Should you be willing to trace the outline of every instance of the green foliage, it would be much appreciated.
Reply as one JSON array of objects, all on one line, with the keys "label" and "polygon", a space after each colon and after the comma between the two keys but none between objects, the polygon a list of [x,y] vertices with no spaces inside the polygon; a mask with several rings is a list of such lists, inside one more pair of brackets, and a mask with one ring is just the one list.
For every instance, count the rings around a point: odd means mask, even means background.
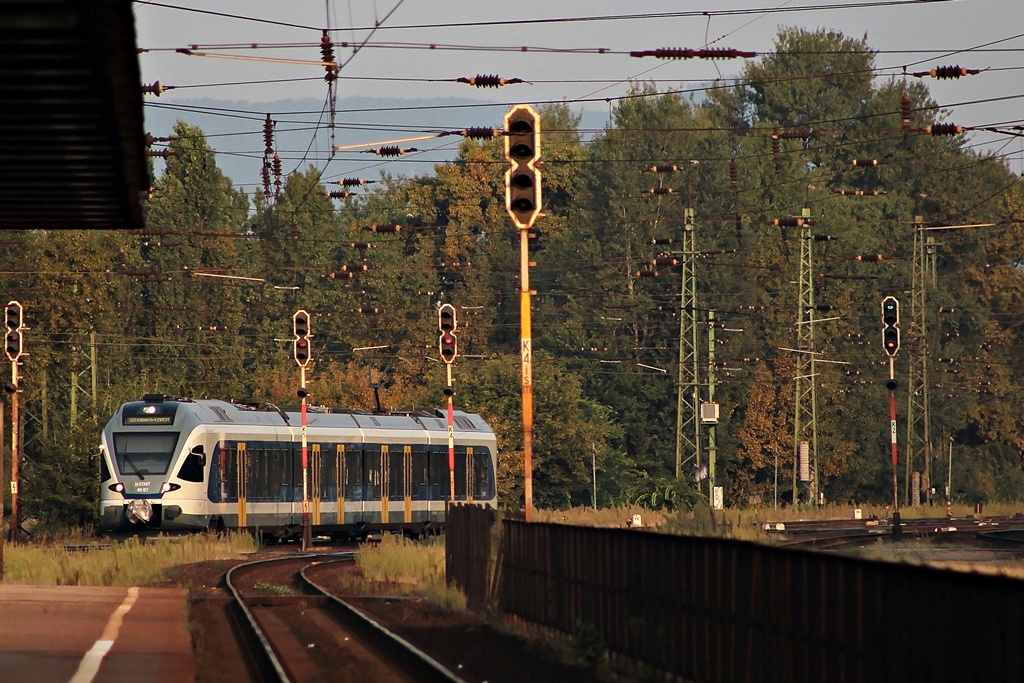
[{"label": "green foliage", "polygon": [[[819,470],[826,500],[883,502],[892,496],[885,365],[877,339],[879,299],[894,292],[901,297],[910,334],[914,215],[933,225],[995,223],[995,227],[930,233],[924,292],[928,341],[934,486],[946,471],[938,454],[952,436],[954,497],[966,501],[1019,498],[1024,492],[1021,362],[1023,351],[1024,190],[1001,161],[972,151],[965,136],[927,136],[921,129],[944,118],[921,81],[877,80],[867,39],[784,27],[773,52],[746,65],[739,79],[721,82],[698,101],[642,83],[614,106],[608,128],[585,140],[578,115],[563,103],[542,108],[544,214],[538,223],[542,248],[531,255],[535,505],[556,508],[591,505],[595,461],[598,505],[636,504],[678,513],[705,499],[692,487],[694,454],[682,452],[683,472],[675,476],[681,279],[678,267],[650,265],[661,250],[678,256],[688,206],[694,211],[700,380],[708,371],[705,325],[712,310],[725,330],[717,331],[717,479],[730,506],[754,505],[774,494],[776,456],[783,502],[793,488],[794,342],[800,231],[771,223],[809,210],[814,233],[839,238],[814,243],[814,303],[834,306],[815,323],[815,348],[826,363],[815,364]],[[519,237],[505,213],[502,140],[462,141],[456,160],[429,177],[382,177],[369,191],[333,206],[318,168],[292,171],[276,196],[246,196],[217,168],[215,153],[199,129],[179,122],[140,235],[33,231],[11,234],[0,253],[12,267],[0,275],[0,285],[26,305],[28,354],[22,361],[22,516],[47,530],[95,521],[98,474],[88,460],[103,422],[120,403],[149,392],[294,403],[297,374],[288,344],[293,311],[311,311],[314,361],[308,380],[314,402],[372,410],[376,388],[384,408],[443,405],[444,368],[437,361],[436,307],[448,301],[459,309],[459,357],[454,376],[459,407],[483,414],[499,435],[499,498],[509,508],[523,505]],[[908,356],[916,351],[908,342],[896,361],[903,443]],[[397,232],[367,232],[372,225],[402,226]],[[901,105],[905,94],[911,111],[905,130]],[[676,166],[675,173],[651,173],[653,166]],[[855,159],[877,159],[878,165],[852,165]]]}]

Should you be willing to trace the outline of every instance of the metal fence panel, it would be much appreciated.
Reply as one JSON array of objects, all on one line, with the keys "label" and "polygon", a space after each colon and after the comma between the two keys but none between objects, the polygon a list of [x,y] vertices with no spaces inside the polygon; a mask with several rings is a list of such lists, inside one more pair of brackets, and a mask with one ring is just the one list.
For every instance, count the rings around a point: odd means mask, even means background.
[{"label": "metal fence panel", "polygon": [[875,561],[719,539],[672,536],[635,530],[589,528],[503,521],[501,609],[522,619],[571,634],[581,623],[595,627],[609,649],[692,681],[762,683],[861,683],[923,681],[1024,681],[1024,582],[1015,579]]},{"label": "metal fence panel", "polygon": [[446,582],[450,585],[456,585],[465,592],[469,608],[481,609],[487,603],[491,556],[491,530],[496,518],[496,512],[491,508],[469,504],[450,504],[446,514],[445,553]]}]

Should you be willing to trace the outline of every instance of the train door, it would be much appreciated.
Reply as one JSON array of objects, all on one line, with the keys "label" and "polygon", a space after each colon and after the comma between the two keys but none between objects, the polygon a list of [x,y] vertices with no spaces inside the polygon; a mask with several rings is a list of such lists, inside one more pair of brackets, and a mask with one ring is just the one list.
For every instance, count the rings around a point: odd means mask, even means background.
[{"label": "train door", "polygon": [[366,504],[367,490],[364,467],[364,452],[362,446],[357,444],[350,444],[344,450],[344,470],[346,497],[351,504],[351,516],[346,515],[346,519],[351,522],[357,522],[366,521]]},{"label": "train door", "polygon": [[465,448],[466,453],[465,458],[467,463],[465,468],[466,474],[466,499],[467,503],[472,503],[474,499],[473,494],[475,490],[475,469],[473,465],[474,461],[474,449],[471,445]]},{"label": "train door", "polygon": [[347,483],[346,478],[347,473],[346,466],[346,449],[344,444],[336,445],[334,476],[335,474],[335,492],[337,508],[336,521],[337,525],[346,523],[346,514],[345,491]]},{"label": "train door", "polygon": [[312,444],[309,448],[309,462],[310,484],[309,488],[311,499],[311,523],[314,525],[321,525],[321,511],[320,507],[321,497],[321,444]]},{"label": "train door", "polygon": [[238,516],[237,526],[241,527],[248,526],[247,515],[247,478],[248,474],[247,453],[247,448],[245,443],[239,443],[233,454],[234,463],[229,464],[234,464],[235,476],[235,485],[237,494]]},{"label": "train door", "polygon": [[390,481],[391,480],[389,462],[391,454],[389,445],[382,445],[380,455],[380,463],[379,463],[381,475],[380,500],[380,521],[387,524],[390,520],[389,498],[391,498]]}]

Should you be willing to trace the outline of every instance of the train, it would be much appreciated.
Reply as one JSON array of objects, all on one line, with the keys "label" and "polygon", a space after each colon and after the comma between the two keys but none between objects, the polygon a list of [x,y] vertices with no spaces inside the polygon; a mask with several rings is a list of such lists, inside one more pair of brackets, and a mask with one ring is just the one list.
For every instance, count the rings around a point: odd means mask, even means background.
[{"label": "train", "polygon": [[[110,534],[245,529],[267,538],[292,539],[302,536],[303,483],[301,411],[257,402],[179,398],[158,394],[149,394],[120,406],[102,431],[100,451],[100,531]],[[376,412],[309,406],[306,411],[307,471],[307,502],[313,536],[353,540],[384,532],[424,535],[442,528],[447,504],[452,500],[448,414],[434,409]],[[481,416],[456,410],[453,419],[455,501],[497,507],[496,481],[497,446],[494,432]]]}]

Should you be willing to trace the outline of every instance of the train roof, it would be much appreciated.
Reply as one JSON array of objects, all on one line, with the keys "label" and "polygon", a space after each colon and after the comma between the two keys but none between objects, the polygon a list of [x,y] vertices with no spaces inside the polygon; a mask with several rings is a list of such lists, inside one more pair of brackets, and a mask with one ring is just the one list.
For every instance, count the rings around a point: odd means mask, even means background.
[{"label": "train roof", "polygon": [[[161,395],[145,395],[142,400],[124,404],[119,411],[122,424],[172,424],[176,413],[180,410],[193,414],[203,424],[230,423],[244,425],[285,426],[297,427],[301,425],[300,407],[280,408],[272,404],[249,401],[180,398]],[[307,426],[314,427],[408,430],[447,430],[447,412],[431,409],[416,409],[375,413],[319,406],[307,406]],[[490,433],[491,429],[480,415],[454,410],[453,417],[456,431]]]}]

